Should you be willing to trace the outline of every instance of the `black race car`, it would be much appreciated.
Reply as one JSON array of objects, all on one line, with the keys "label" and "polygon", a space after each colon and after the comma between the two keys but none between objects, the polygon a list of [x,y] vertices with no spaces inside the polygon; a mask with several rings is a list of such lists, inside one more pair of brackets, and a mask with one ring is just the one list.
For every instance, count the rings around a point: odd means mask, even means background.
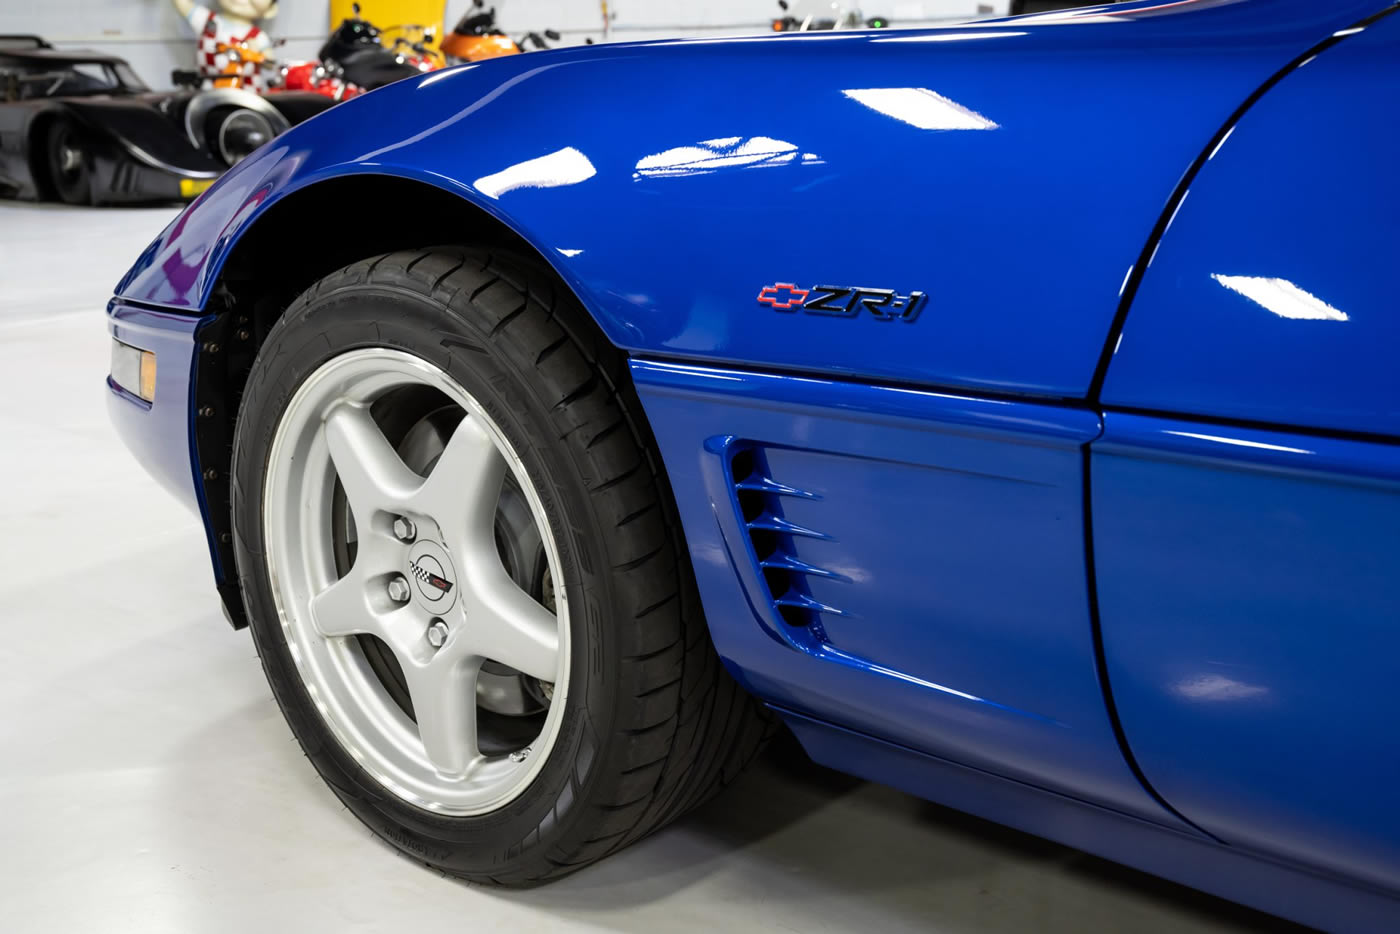
[{"label": "black race car", "polygon": [[193,198],[229,167],[284,130],[333,105],[333,100],[313,92],[283,92],[264,98],[246,91],[229,89],[152,92],[120,57],[82,50],[57,50],[38,36],[0,35],[0,196],[30,200],[59,200],[74,204],[107,204],[169,201]]}]

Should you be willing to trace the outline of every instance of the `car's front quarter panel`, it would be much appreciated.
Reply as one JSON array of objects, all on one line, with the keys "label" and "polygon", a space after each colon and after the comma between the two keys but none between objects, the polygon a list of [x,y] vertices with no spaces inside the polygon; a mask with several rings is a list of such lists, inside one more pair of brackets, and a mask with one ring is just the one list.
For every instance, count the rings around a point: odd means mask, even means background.
[{"label": "car's front quarter panel", "polygon": [[[363,172],[400,176],[446,188],[505,222],[553,264],[614,342],[628,350],[897,381],[1064,397],[1086,395],[1125,280],[1183,172],[1246,96],[1320,38],[1374,9],[1375,0],[1352,0],[1318,9],[1284,0],[1274,4],[1188,4],[1177,14],[1020,26],[1017,21],[907,33],[833,34],[595,47],[496,60],[404,81],[347,103],[295,129],[229,174],[157,251],[158,264],[132,272],[120,295],[191,310],[203,307],[235,242],[280,198],[321,180]],[[929,296],[919,317],[891,321],[776,310],[756,303],[762,288],[781,283],[878,289]],[[173,259],[185,269],[174,281],[158,265]]]}]

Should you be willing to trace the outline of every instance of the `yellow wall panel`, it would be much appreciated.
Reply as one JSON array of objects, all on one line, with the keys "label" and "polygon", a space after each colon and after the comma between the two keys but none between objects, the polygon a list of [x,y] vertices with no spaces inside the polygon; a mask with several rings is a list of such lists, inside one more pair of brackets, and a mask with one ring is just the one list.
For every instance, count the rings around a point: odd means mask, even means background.
[{"label": "yellow wall panel", "polygon": [[[404,29],[404,27],[427,27],[434,30],[434,39],[428,46],[436,52],[444,28],[447,0],[360,0],[361,16],[383,31],[383,41],[386,46],[392,45],[395,38],[402,36],[411,41],[419,41],[423,35],[416,29]],[[330,30],[334,30],[345,19],[353,16],[353,0],[330,0]],[[463,9],[470,4],[470,0],[462,0]]]}]

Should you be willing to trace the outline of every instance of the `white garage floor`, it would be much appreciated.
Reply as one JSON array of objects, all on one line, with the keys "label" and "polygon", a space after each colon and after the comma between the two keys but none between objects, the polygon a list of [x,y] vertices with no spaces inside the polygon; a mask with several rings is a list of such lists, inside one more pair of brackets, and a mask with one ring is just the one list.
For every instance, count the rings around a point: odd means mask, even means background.
[{"label": "white garage floor", "polygon": [[394,854],[343,809],[304,760],[271,701],[247,634],[231,632],[220,615],[198,523],[145,476],[107,425],[104,384],[109,349],[101,310],[125,267],[173,215],[173,210],[81,210],[0,204],[0,930],[8,932],[156,932],[551,931],[1041,932],[1278,930],[1279,922],[1080,854],[817,768],[783,742],[728,793],[655,837],[559,884],[527,892],[503,892],[449,881]]}]

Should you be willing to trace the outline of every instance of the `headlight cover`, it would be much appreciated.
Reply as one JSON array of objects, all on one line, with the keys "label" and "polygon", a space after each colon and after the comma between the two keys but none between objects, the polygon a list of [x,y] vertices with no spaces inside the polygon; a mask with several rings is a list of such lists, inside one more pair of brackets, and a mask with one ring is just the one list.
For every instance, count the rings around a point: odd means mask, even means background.
[{"label": "headlight cover", "polygon": [[154,353],[124,343],[114,339],[112,349],[110,375],[112,382],[127,392],[147,402],[154,402],[156,386],[156,358]]}]

